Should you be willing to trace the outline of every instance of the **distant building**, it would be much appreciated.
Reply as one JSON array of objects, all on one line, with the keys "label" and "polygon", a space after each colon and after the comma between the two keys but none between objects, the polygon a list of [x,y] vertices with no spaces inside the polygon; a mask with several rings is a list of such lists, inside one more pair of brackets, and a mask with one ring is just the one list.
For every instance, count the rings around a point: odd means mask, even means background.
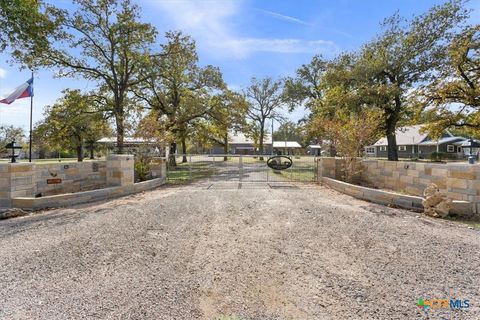
[{"label": "distant building", "polygon": [[307,148],[307,153],[310,155],[315,156],[319,156],[321,155],[322,147],[320,144],[312,144],[314,145],[309,145]]},{"label": "distant building", "polygon": [[[260,154],[258,143],[256,144],[254,140],[246,136],[242,133],[238,132],[236,133],[230,133],[228,141],[228,154]],[[263,149],[263,154],[272,154],[272,140],[271,135],[265,134],[264,138]],[[211,150],[210,154],[225,154],[224,147],[220,145],[215,145]]]},{"label": "distant building", "polygon": [[[416,125],[412,126],[402,127],[396,130],[396,134],[397,150],[399,158],[429,158],[433,152],[438,152],[447,154],[450,159],[460,159],[464,158],[464,154],[462,145],[467,139],[460,136],[455,136],[446,129],[438,141],[431,139],[427,133],[421,133],[422,125]],[[388,156],[387,146],[388,146],[387,138],[384,137],[380,139],[373,145],[365,147],[365,152],[367,156],[385,158]]]},{"label": "distant building", "polygon": [[[229,135],[228,154],[250,154],[248,155],[260,154],[258,143],[256,143],[250,138],[241,133],[232,133]],[[263,154],[268,155],[272,154],[272,146],[273,146],[273,153],[275,154],[292,155],[302,153],[302,146],[296,141],[273,141],[273,145],[272,144],[272,139],[270,134],[266,134],[264,138],[264,149]],[[218,144],[211,149],[211,154],[225,154],[224,147]]]},{"label": "distant building", "polygon": [[296,141],[273,141],[273,146],[274,152],[275,154],[284,155],[293,155],[301,153],[302,149],[302,146]]},{"label": "distant building", "polygon": [[[128,137],[124,137],[124,153],[130,153],[135,154],[140,151],[161,156],[165,155],[165,146],[160,143],[152,141],[147,140],[142,138]],[[115,152],[117,145],[117,137],[105,137],[97,141],[98,144],[105,147],[111,153]]]},{"label": "distant building", "polygon": [[332,156],[335,155],[331,153],[335,152],[335,147],[336,146],[332,145],[332,141],[327,139],[316,139],[312,141],[311,140],[312,144],[306,147],[308,155],[317,156]]}]

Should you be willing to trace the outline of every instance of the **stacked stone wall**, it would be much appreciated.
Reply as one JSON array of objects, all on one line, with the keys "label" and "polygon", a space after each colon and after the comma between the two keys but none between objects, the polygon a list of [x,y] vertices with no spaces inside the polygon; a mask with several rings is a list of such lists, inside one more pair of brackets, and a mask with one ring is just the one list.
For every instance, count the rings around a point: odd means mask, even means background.
[{"label": "stacked stone wall", "polygon": [[34,163],[0,163],[0,208],[7,208],[14,207],[38,209],[39,208],[54,207],[112,198],[132,193],[145,191],[162,185],[166,179],[166,160],[162,158],[155,159],[151,166],[152,180],[134,184],[134,155],[109,155],[106,161],[44,164]]},{"label": "stacked stone wall", "polygon": [[[380,160],[368,159],[359,159],[360,166],[359,183],[363,186],[397,192],[403,194],[422,197],[424,191],[431,183],[435,183],[439,187],[440,191],[445,193],[453,200],[467,202],[471,205],[472,212],[476,213],[480,213],[480,164],[456,163],[430,163]],[[338,174],[338,159],[332,158],[319,158],[319,182],[324,177],[340,180],[342,179]]]},{"label": "stacked stone wall", "polygon": [[[35,170],[36,194],[40,194],[44,196],[85,191],[102,188],[106,187],[106,161],[99,161],[89,162],[64,163],[52,164],[36,164]],[[60,183],[48,183],[56,179],[60,179]]]}]

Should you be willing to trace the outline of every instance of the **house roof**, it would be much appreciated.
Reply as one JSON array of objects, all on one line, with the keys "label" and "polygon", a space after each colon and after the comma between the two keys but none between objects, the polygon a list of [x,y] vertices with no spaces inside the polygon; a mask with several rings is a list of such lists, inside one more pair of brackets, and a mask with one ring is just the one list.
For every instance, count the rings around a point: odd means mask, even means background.
[{"label": "house roof", "polygon": [[459,136],[455,137],[455,136],[451,137],[444,137],[437,141],[435,140],[429,140],[421,142],[419,145],[433,145],[449,143],[456,145],[461,145],[466,139],[466,138]]},{"label": "house roof", "polygon": [[[418,144],[427,138],[428,134],[426,133],[419,133],[423,125],[415,125],[411,126],[401,127],[396,130],[396,139],[397,145],[407,145]],[[387,138],[383,137],[376,142],[373,146],[388,146]]]},{"label": "house roof", "polygon": [[471,143],[470,139],[465,139],[467,140],[462,141],[461,146],[465,148],[465,147],[467,148],[471,147],[476,148],[480,147],[480,140],[473,140],[472,139],[473,143]]},{"label": "house roof", "polygon": [[[230,133],[229,136],[229,140],[230,144],[254,144],[254,140],[245,136],[243,133],[239,132],[235,133]],[[267,134],[265,134],[264,139],[264,144],[272,144],[272,140],[271,135]]]},{"label": "house roof", "polygon": [[308,148],[313,149],[320,149],[323,147],[321,145],[317,144],[315,145],[309,145]]},{"label": "house roof", "polygon": [[301,146],[298,142],[294,141],[273,141],[273,147],[276,148],[301,148]]},{"label": "house roof", "polygon": [[[139,144],[146,143],[148,144],[155,143],[154,141],[150,141],[142,138],[128,137],[124,137],[124,143],[127,144]],[[117,138],[115,137],[105,137],[101,139],[96,142],[101,143],[110,144],[108,143],[116,144],[117,142]]]}]

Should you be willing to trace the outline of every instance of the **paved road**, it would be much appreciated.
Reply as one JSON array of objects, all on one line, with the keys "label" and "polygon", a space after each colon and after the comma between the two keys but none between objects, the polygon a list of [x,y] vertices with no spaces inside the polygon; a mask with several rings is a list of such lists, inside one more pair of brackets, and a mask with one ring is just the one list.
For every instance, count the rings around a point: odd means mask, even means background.
[{"label": "paved road", "polygon": [[[428,319],[480,319],[480,232],[449,222],[420,217],[415,213],[373,205],[318,186],[270,186],[263,184],[202,184],[193,186],[169,187],[113,201],[51,211],[25,217],[0,221],[0,319],[214,319],[221,316],[232,316],[224,319]],[[419,297],[469,299],[472,307],[463,311],[440,310],[422,311],[414,305]]]}]

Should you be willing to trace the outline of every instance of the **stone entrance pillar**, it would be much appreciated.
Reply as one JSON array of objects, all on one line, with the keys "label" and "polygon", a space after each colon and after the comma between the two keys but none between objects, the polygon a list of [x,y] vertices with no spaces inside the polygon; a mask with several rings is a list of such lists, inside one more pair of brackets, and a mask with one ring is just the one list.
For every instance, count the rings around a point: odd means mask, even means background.
[{"label": "stone entrance pillar", "polygon": [[157,157],[159,158],[154,158],[150,164],[149,164],[152,176],[152,178],[159,178],[166,179],[167,174],[166,159],[167,158],[163,158]]},{"label": "stone entrance pillar", "polygon": [[134,155],[118,155],[114,154],[107,157],[107,165],[106,178],[107,186],[128,186],[134,184]]}]

